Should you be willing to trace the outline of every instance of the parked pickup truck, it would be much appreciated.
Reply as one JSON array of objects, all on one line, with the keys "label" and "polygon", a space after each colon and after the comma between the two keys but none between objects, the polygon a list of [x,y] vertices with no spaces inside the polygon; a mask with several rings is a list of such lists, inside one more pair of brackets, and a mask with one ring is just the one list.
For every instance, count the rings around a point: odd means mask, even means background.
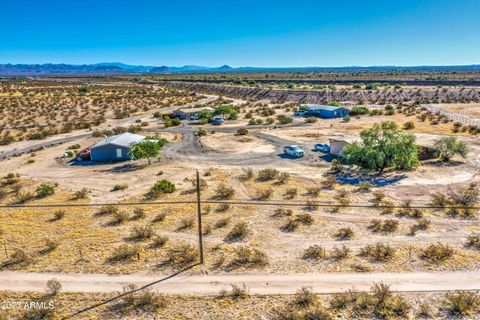
[{"label": "parked pickup truck", "polygon": [[327,144],[315,144],[314,148],[317,152],[318,151],[325,153],[329,153],[330,151],[330,146]]},{"label": "parked pickup truck", "polygon": [[289,146],[285,146],[283,149],[285,154],[289,155],[293,157],[299,158],[304,156],[304,151],[299,147],[295,145],[291,145]]}]

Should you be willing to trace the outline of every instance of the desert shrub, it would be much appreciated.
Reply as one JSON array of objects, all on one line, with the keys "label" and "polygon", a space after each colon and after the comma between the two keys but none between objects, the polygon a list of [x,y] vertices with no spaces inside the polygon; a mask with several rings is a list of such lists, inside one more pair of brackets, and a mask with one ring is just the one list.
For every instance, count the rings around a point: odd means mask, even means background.
[{"label": "desert shrub", "polygon": [[272,214],[272,217],[276,218],[281,217],[285,217],[292,216],[293,212],[291,209],[278,208],[274,210],[274,214]]},{"label": "desert shrub", "polygon": [[117,184],[113,186],[112,191],[117,191],[124,190],[128,188],[128,185],[126,184]]},{"label": "desert shrub", "polygon": [[393,214],[394,212],[394,204],[391,200],[385,199],[381,201],[377,206],[380,210],[380,212],[382,215],[386,215]]},{"label": "desert shrub", "polygon": [[314,123],[318,122],[318,119],[314,117],[308,117],[307,119],[306,117],[304,121],[307,123]]},{"label": "desert shrub", "polygon": [[335,232],[335,237],[340,240],[349,240],[353,238],[354,236],[354,231],[349,227],[344,227],[346,228],[342,228],[338,229],[336,233]]},{"label": "desert shrub", "polygon": [[444,194],[438,192],[431,195],[431,205],[435,207],[442,208],[443,208],[449,204],[449,202],[447,196]]},{"label": "desert shrub", "polygon": [[282,115],[278,115],[277,118],[277,122],[278,120],[279,124],[283,125],[291,123],[293,120],[294,119],[288,116]]},{"label": "desert shrub", "polygon": [[253,170],[250,168],[245,168],[243,173],[239,178],[240,181],[247,181],[252,179],[254,175]]},{"label": "desert shrub", "polygon": [[346,207],[350,204],[350,200],[348,192],[345,190],[338,190],[334,196],[333,198],[337,201],[338,205],[337,209],[341,207]]},{"label": "desert shrub", "polygon": [[311,288],[305,287],[304,287],[299,290],[295,294],[292,302],[296,305],[304,308],[315,304],[317,300],[316,295],[312,292]]},{"label": "desert shrub", "polygon": [[17,204],[22,204],[27,202],[35,198],[35,196],[32,192],[28,191],[20,191],[16,193],[14,197],[14,202]]},{"label": "desert shrub", "polygon": [[20,265],[28,265],[32,261],[28,254],[27,253],[21,249],[16,248],[10,256],[9,260],[2,265],[0,265],[1,266]]},{"label": "desert shrub", "polygon": [[397,220],[391,219],[387,219],[383,221],[376,219],[372,219],[374,220],[371,220],[369,225],[368,228],[369,229],[373,232],[377,232],[390,233],[394,232],[398,229],[399,221]]},{"label": "desert shrub", "polygon": [[334,189],[337,182],[335,178],[336,177],[331,176],[324,180],[320,182],[322,189],[332,190]]},{"label": "desert shrub", "polygon": [[321,189],[317,187],[311,187],[306,190],[306,195],[312,197],[318,197],[320,193]]},{"label": "desert shrub", "polygon": [[166,211],[161,213],[157,214],[153,220],[152,219],[152,223],[156,223],[163,222],[165,219],[167,215]]},{"label": "desert shrub", "polygon": [[49,280],[48,279],[46,286],[46,294],[49,296],[54,296],[58,294],[61,291],[62,287],[61,282],[54,278]]},{"label": "desert shrub", "polygon": [[480,307],[480,297],[478,293],[474,292],[463,292],[459,291],[454,293],[447,293],[443,302],[443,308],[449,315],[454,316],[458,316],[462,317],[475,315],[478,311]]},{"label": "desert shrub", "polygon": [[89,191],[87,188],[82,188],[74,193],[74,199],[78,199],[76,200],[82,199],[86,199],[88,195]]},{"label": "desert shrub", "polygon": [[172,193],[176,191],[176,185],[171,182],[165,179],[156,182],[151,188],[148,194],[149,198],[156,198],[164,194],[171,193]]},{"label": "desert shrub", "polygon": [[164,246],[167,242],[170,239],[166,236],[163,236],[159,235],[154,238],[150,246],[152,248],[160,248]]},{"label": "desert shrub", "polygon": [[224,184],[220,184],[216,189],[216,198],[225,200],[226,199],[230,199],[234,196],[235,192],[236,191],[232,188],[228,187]]},{"label": "desert shrub", "polygon": [[287,232],[292,232],[296,230],[299,226],[299,222],[295,219],[293,218],[289,218],[286,223],[281,228],[282,231]]},{"label": "desert shrub", "polygon": [[433,317],[433,313],[432,309],[429,304],[423,303],[419,305],[419,310],[417,314],[418,318],[425,319],[432,319]]},{"label": "desert shrub", "polygon": [[291,199],[295,198],[298,192],[297,188],[288,188],[285,192],[285,196],[287,199]]},{"label": "desert shrub", "polygon": [[199,129],[196,133],[197,136],[202,137],[200,136],[205,136],[207,135],[207,131],[203,129]]},{"label": "desert shrub", "polygon": [[313,224],[314,220],[311,214],[307,213],[301,213],[303,214],[298,214],[295,216],[295,220],[300,223],[304,225],[309,225]]},{"label": "desert shrub", "polygon": [[146,215],[145,209],[138,207],[136,208],[134,208],[132,218],[130,219],[134,220],[138,220],[143,219],[147,216]]},{"label": "desert shrub", "polygon": [[54,216],[52,220],[52,221],[56,221],[60,220],[64,218],[66,214],[66,211],[61,209],[57,209],[59,210],[55,210],[53,214]]},{"label": "desert shrub", "polygon": [[118,211],[114,211],[116,212],[112,213],[112,220],[110,221],[110,225],[119,225],[124,223],[127,221],[128,221],[129,216],[128,215],[125,211],[120,211],[120,210]]},{"label": "desert shrub", "polygon": [[198,254],[198,250],[195,246],[188,244],[182,243],[171,247],[167,249],[166,256],[166,262],[171,265],[184,266],[194,262],[197,258]]},{"label": "desert shrub", "polygon": [[241,128],[237,129],[237,135],[248,135],[249,131],[248,133],[248,129],[244,128]]},{"label": "desert shrub", "polygon": [[466,246],[474,249],[480,250],[480,233],[475,234],[473,233],[467,236]]},{"label": "desert shrub", "polygon": [[45,238],[44,241],[44,245],[39,252],[41,254],[47,254],[55,250],[58,246],[59,245],[57,241],[47,238]]},{"label": "desert shrub", "polygon": [[229,217],[224,218],[220,219],[215,222],[214,227],[218,229],[218,228],[222,228],[226,226],[231,222],[231,218]]},{"label": "desert shrub", "polygon": [[253,248],[246,246],[235,247],[234,251],[235,255],[230,264],[231,267],[259,268],[269,265],[269,260],[267,254],[259,249]]},{"label": "desert shrub", "polygon": [[145,313],[155,313],[160,309],[164,309],[167,305],[167,301],[164,296],[157,293],[151,290],[146,290],[136,291],[136,287],[133,285],[124,288],[124,293],[129,293],[124,295],[118,304],[112,306],[112,310],[119,311],[124,315],[131,313],[135,313],[139,315],[145,315]]},{"label": "desert shrub", "polygon": [[266,200],[270,199],[273,194],[273,189],[271,188],[266,188],[264,189],[257,189],[255,195],[255,200]]},{"label": "desert shrub", "polygon": [[415,125],[413,121],[408,121],[403,124],[403,129],[406,130],[411,130],[415,128]]},{"label": "desert shrub", "polygon": [[319,206],[317,202],[313,200],[307,200],[306,203],[305,209],[308,210],[312,211],[316,211],[317,210]]},{"label": "desert shrub", "polygon": [[190,217],[185,217],[187,218],[182,218],[180,221],[180,226],[179,224],[178,230],[192,229],[191,228],[193,227],[194,223],[194,219]]},{"label": "desert shrub", "polygon": [[418,230],[427,230],[429,227],[431,223],[429,219],[425,218],[422,218],[418,220],[416,224],[415,224],[410,227],[410,233],[411,235],[415,235]]},{"label": "desert shrub", "polygon": [[52,320],[57,319],[57,314],[53,309],[43,308],[30,308],[32,309],[27,309],[22,315],[21,319],[26,320]]},{"label": "desert shrub", "polygon": [[46,183],[43,183],[37,187],[35,191],[36,193],[36,197],[39,198],[44,198],[48,196],[53,195],[55,192],[55,187],[51,185]]},{"label": "desert shrub", "polygon": [[383,262],[391,260],[395,255],[396,251],[394,248],[387,244],[379,243],[377,243],[373,245],[368,245],[360,249],[360,255],[366,258],[370,259],[375,262]]},{"label": "desert shrub", "polygon": [[247,297],[248,295],[248,290],[245,284],[242,284],[241,286],[233,284],[231,286],[231,290],[229,291],[225,290],[227,289],[222,289],[220,292],[219,297],[225,299],[225,298],[236,299],[242,299]]},{"label": "desert shrub", "polygon": [[153,237],[154,233],[153,229],[149,226],[143,226],[145,227],[139,226],[134,226],[130,231],[130,236],[129,238],[133,241],[142,241],[150,239]]},{"label": "desert shrub", "polygon": [[258,172],[257,179],[259,181],[269,181],[273,180],[277,178],[279,174],[279,171],[275,169],[270,168],[266,168],[266,169],[261,170]]},{"label": "desert shrub", "polygon": [[227,241],[237,241],[244,240],[246,237],[250,232],[248,225],[244,222],[238,222],[227,235],[226,238]]},{"label": "desert shrub", "polygon": [[334,260],[337,261],[342,260],[350,256],[350,252],[352,251],[345,246],[340,247],[342,248],[334,247],[330,253],[330,257]]},{"label": "desert shrub", "polygon": [[107,206],[102,206],[97,213],[97,215],[101,216],[106,215],[112,215],[118,212],[119,210],[120,209],[116,206],[112,205],[105,205]]},{"label": "desert shrub", "polygon": [[140,247],[136,245],[132,245],[122,244],[112,252],[114,253],[109,257],[108,261],[112,263],[114,262],[129,261],[133,260],[134,258],[139,257],[141,251]]},{"label": "desert shrub", "polygon": [[313,245],[304,250],[303,259],[308,260],[319,260],[325,257],[325,249],[322,247],[318,245]]},{"label": "desert shrub", "polygon": [[371,190],[372,187],[373,189],[373,184],[369,182],[365,181],[361,181],[357,186],[357,191],[362,192],[367,192]]},{"label": "desert shrub", "polygon": [[385,194],[383,192],[379,191],[373,191],[372,193],[373,199],[371,201],[375,206],[379,206],[384,199],[385,198]]},{"label": "desert shrub", "polygon": [[208,224],[204,225],[202,229],[202,233],[203,235],[207,235],[211,234],[212,230],[212,228],[211,224]]},{"label": "desert shrub", "polygon": [[283,172],[279,174],[277,178],[276,183],[277,184],[281,185],[286,183],[288,182],[290,178],[290,174],[285,172]]},{"label": "desert shrub", "polygon": [[436,243],[438,244],[432,244],[423,250],[422,249],[421,258],[429,262],[434,263],[442,262],[450,258],[454,255],[454,249],[448,245],[440,243]]},{"label": "desert shrub", "polygon": [[228,211],[230,208],[230,204],[224,203],[220,204],[219,204],[215,210],[216,212],[221,213]]}]

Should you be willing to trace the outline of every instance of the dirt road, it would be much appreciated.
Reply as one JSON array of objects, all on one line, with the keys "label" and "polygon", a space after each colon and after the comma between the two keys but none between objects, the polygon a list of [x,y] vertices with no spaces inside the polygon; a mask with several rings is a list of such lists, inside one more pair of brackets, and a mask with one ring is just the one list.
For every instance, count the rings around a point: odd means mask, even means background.
[{"label": "dirt road", "polygon": [[[404,292],[417,292],[459,290],[480,290],[480,271],[468,271],[464,272],[426,272],[404,273],[327,273],[305,274],[235,274],[213,275],[179,275],[157,284],[153,288],[158,291],[169,294],[216,294],[223,288],[227,288],[232,284],[240,284],[244,283],[252,294],[293,294],[299,289],[306,286],[311,287],[314,292],[326,294],[343,292],[348,289],[361,290],[368,290],[374,282],[383,282],[391,286],[392,290]],[[129,284],[140,286],[161,279],[162,275],[116,275],[94,274],[64,274],[40,273],[0,272],[0,290],[27,291],[43,291],[48,280],[54,278],[59,279],[65,292],[106,292],[121,291],[123,287]]]}]

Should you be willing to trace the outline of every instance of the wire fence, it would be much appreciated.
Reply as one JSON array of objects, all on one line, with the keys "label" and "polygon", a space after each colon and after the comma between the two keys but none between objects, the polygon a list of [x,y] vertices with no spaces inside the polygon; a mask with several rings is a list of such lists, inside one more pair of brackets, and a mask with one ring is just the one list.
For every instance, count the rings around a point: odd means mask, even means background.
[{"label": "wire fence", "polygon": [[[81,309],[65,317],[64,319],[71,319],[81,314],[106,305],[124,297],[162,282],[203,263],[202,214],[202,207],[209,205],[248,206],[276,208],[287,207],[309,210],[313,214],[318,211],[307,209],[313,207],[329,209],[359,209],[363,208],[376,210],[388,208],[395,209],[408,208],[403,204],[394,204],[381,206],[367,201],[354,203],[341,204],[334,201],[300,200],[268,200],[264,201],[247,199],[223,200],[211,199],[202,199],[199,191],[197,191],[197,200],[193,200],[110,203],[79,204],[71,203],[34,204],[12,205],[0,205],[0,210],[12,211],[23,210],[36,210],[40,213],[53,213],[53,209],[75,207],[89,209],[96,209],[109,206],[113,206],[121,208],[132,208],[146,206],[150,206],[151,213],[157,212],[162,208],[168,207],[189,206],[187,211],[191,212],[191,217],[195,217],[195,207],[196,205],[198,240],[195,236],[194,230],[189,231],[189,241],[195,239],[198,256],[195,262],[185,268],[175,271],[170,275],[148,284],[140,288],[122,293],[102,302]],[[98,236],[80,234],[73,238],[67,233],[63,234],[55,240],[61,243],[70,242],[66,246],[75,252],[70,252],[70,256],[74,256],[77,262],[98,259],[98,254],[94,251],[98,248],[102,249],[113,245],[118,246],[125,244],[125,240],[105,240]],[[8,259],[19,249],[28,249],[30,255],[46,248],[45,244],[25,247],[21,240],[9,241],[0,242],[1,255]],[[478,210],[480,206],[435,206],[426,201],[419,201],[407,205],[411,209],[452,209],[456,208]],[[155,247],[147,247],[148,252],[142,254],[135,257],[135,261],[139,263],[159,261],[163,258]],[[323,245],[319,248],[324,257],[331,255],[335,248]],[[406,259],[399,264],[404,265],[412,259],[412,247],[410,245]],[[404,247],[404,244],[392,243],[392,247]],[[359,246],[349,248],[355,250],[361,250]],[[33,219],[30,223],[36,223]]]}]

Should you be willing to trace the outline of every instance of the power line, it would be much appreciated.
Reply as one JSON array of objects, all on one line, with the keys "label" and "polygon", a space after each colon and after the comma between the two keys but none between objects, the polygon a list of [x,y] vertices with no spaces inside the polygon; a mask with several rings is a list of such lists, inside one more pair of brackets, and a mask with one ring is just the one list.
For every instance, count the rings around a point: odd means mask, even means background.
[{"label": "power line", "polygon": [[[339,204],[328,202],[324,202],[312,200],[302,201],[264,201],[248,199],[228,200],[201,200],[201,204],[218,204],[241,205],[268,206],[280,206],[303,207],[317,206],[318,207],[351,208],[382,208],[403,209],[407,208],[416,209],[464,209],[479,210],[480,206],[462,205],[435,206],[430,204],[420,205],[411,205],[407,206],[403,205],[378,205],[367,203]],[[31,205],[15,204],[0,205],[0,209],[39,208],[51,208],[74,207],[82,207],[127,206],[156,205],[160,206],[171,205],[196,205],[199,201],[191,200],[189,201],[165,201],[143,202],[104,203],[86,204],[70,204],[66,203],[50,204],[35,204]]]}]

